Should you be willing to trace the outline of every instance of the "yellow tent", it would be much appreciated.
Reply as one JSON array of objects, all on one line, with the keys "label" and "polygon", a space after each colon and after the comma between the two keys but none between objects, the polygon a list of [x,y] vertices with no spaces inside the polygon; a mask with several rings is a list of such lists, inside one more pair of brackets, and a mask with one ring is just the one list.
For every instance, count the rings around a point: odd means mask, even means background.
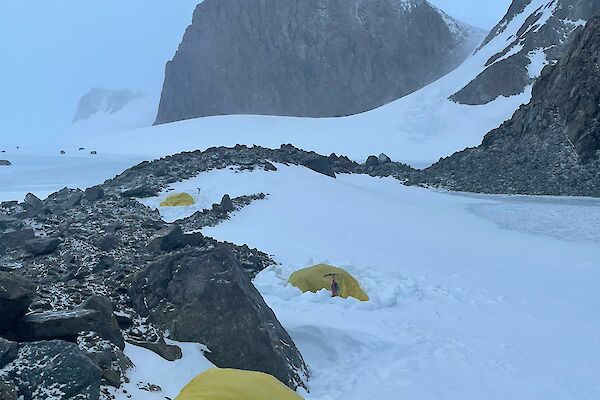
[{"label": "yellow tent", "polygon": [[362,301],[368,301],[369,297],[361,288],[358,282],[354,277],[344,270],[340,268],[325,264],[320,264],[294,272],[287,281],[294,286],[305,292],[309,291],[316,292],[322,289],[331,290],[332,285],[332,281],[334,277],[339,287],[339,295],[344,298],[353,297]]},{"label": "yellow tent", "polygon": [[178,193],[180,194],[175,194],[168,196],[165,200],[160,203],[160,206],[166,206],[170,207],[179,206],[190,206],[196,203],[195,202],[192,196],[186,193]]},{"label": "yellow tent", "polygon": [[302,400],[302,397],[297,394],[286,386],[270,375],[259,372],[228,369],[212,368],[199,375],[184,387],[175,400]]}]

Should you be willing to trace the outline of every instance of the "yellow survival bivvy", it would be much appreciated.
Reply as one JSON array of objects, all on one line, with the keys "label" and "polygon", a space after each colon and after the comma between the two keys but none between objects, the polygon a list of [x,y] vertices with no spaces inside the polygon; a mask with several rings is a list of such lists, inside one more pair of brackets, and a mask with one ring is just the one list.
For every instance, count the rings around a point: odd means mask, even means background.
[{"label": "yellow survival bivvy", "polygon": [[294,272],[289,278],[288,282],[299,289],[304,292],[316,292],[323,289],[331,290],[332,278],[334,275],[339,288],[339,296],[345,298],[352,297],[362,301],[368,301],[369,297],[361,288],[357,280],[344,269],[325,264],[320,264]]},{"label": "yellow survival bivvy", "polygon": [[183,388],[175,400],[303,400],[303,398],[273,377],[267,374],[259,372],[230,369],[212,368],[199,375],[191,381]]}]

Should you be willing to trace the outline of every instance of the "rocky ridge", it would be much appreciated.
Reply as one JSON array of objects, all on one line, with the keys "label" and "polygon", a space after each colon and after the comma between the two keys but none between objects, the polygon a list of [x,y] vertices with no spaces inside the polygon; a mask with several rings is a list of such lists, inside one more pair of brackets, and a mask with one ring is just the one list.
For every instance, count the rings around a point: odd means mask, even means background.
[{"label": "rocky ridge", "polygon": [[[525,11],[530,13],[515,33],[509,37],[510,44],[487,61],[484,71],[462,89],[452,96],[451,100],[462,104],[479,105],[488,103],[501,96],[512,96],[523,92],[538,76],[539,71],[530,70],[536,63],[545,62],[553,65],[568,51],[572,39],[600,9],[600,0],[545,0],[541,2],[534,0],[514,0],[505,16],[492,30],[483,42],[482,47],[504,32],[513,21],[517,21]],[[537,3],[541,5],[537,8],[530,8]]]},{"label": "rocky ridge", "polygon": [[533,97],[529,104],[521,107],[508,122],[487,134],[479,147],[467,149],[441,160],[425,171],[425,181],[430,184],[456,190],[474,192],[593,196],[600,198],[600,15],[588,21],[585,29],[576,36],[569,51],[556,65],[546,67],[533,88]]}]

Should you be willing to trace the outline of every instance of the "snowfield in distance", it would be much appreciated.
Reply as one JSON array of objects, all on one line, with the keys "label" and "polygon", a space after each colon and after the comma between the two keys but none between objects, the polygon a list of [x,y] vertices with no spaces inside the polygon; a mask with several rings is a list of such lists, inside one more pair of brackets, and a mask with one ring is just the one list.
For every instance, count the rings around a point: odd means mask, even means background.
[{"label": "snowfield in distance", "polygon": [[[391,178],[374,178],[364,175],[339,175],[336,180],[301,167],[277,165],[278,172],[238,172],[233,169],[213,170],[172,186],[178,191],[194,192],[199,186],[205,194],[199,208],[205,208],[225,193],[234,196],[261,192],[268,193],[267,199],[252,203],[216,227],[203,229],[204,235],[256,247],[272,255],[279,264],[258,274],[255,284],[297,344],[312,371],[311,394],[302,393],[309,400],[416,398],[421,400],[456,399],[599,399],[600,389],[595,371],[600,370],[600,320],[596,318],[600,303],[600,293],[596,287],[600,277],[600,200],[540,197],[460,195],[406,186]],[[331,298],[327,291],[304,294],[285,283],[293,271],[322,261],[342,266],[354,275],[371,298],[369,302]],[[171,221],[177,217],[170,209],[159,208]]]}]

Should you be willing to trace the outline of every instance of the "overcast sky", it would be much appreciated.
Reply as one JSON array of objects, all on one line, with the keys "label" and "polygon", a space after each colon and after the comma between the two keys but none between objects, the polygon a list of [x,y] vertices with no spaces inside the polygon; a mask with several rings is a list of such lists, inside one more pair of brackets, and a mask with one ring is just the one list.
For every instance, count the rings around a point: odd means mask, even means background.
[{"label": "overcast sky", "polygon": [[[0,52],[2,59],[0,63],[0,147],[8,141],[24,143],[51,137],[67,128],[74,114],[79,98],[93,87],[116,89],[124,88],[160,91],[165,62],[173,56],[184,30],[190,22],[197,0],[0,0]],[[502,17],[511,0],[429,0],[449,14],[476,26],[489,29]],[[485,7],[473,6],[477,3],[485,3]]]}]

